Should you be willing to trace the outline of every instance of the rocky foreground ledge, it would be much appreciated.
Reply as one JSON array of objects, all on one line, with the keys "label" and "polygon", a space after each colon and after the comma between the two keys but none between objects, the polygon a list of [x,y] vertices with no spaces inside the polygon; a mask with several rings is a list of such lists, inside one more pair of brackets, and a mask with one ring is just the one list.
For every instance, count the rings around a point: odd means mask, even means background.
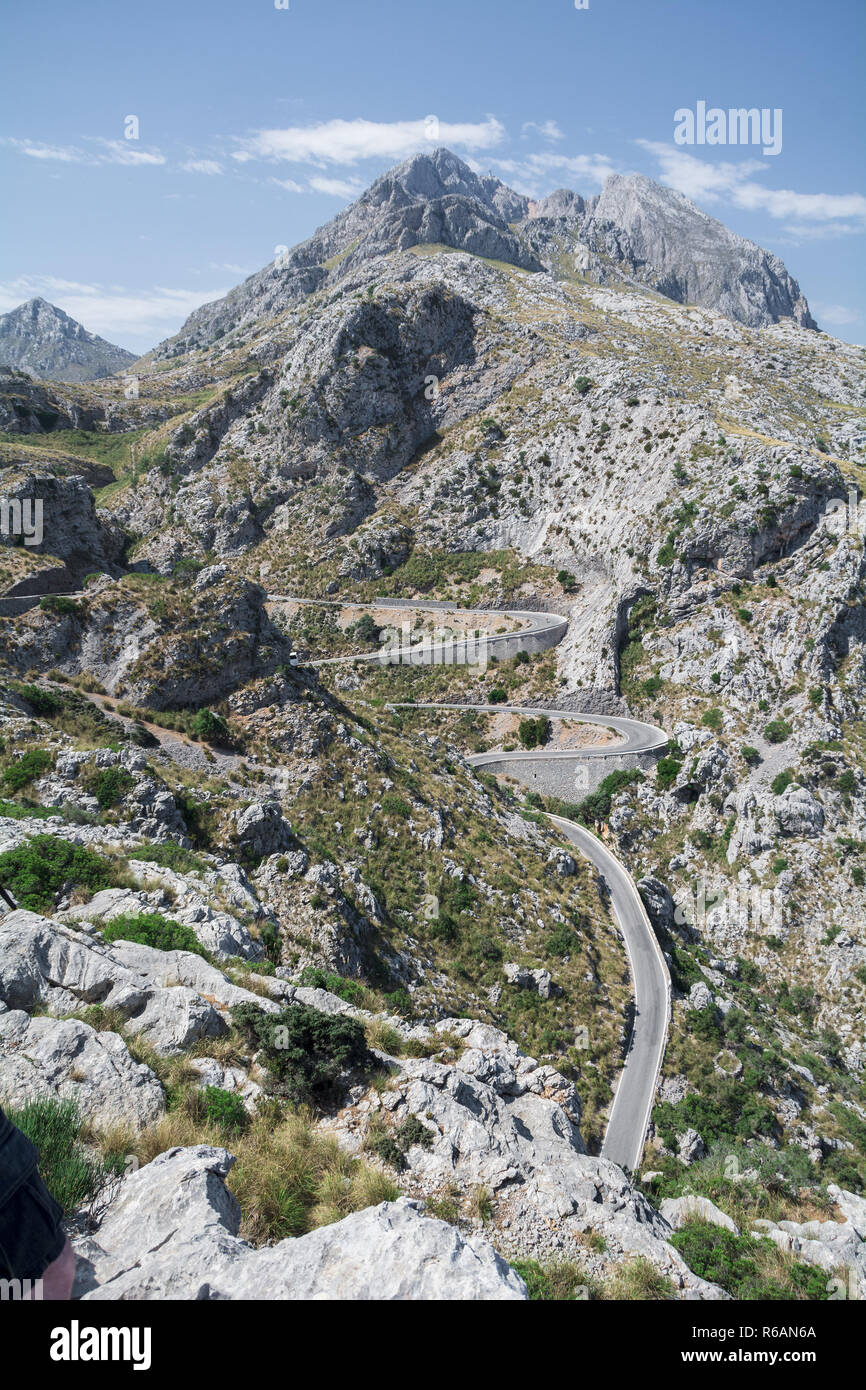
[{"label": "rocky foreground ledge", "polygon": [[256,1250],[238,1237],[241,1209],[223,1182],[235,1159],[224,1149],[199,1146],[170,1150],[127,1179],[94,1238],[78,1242],[79,1265],[74,1295],[87,1299],[163,1299],[520,1300],[528,1296],[523,1282],[486,1239],[466,1238],[446,1222],[423,1215],[421,1203],[406,1199],[382,1203],[303,1236]]},{"label": "rocky foreground ledge", "polygon": [[[378,1140],[412,1133],[396,1170],[403,1196],[367,1207],[303,1235],[256,1247],[240,1236],[241,1209],[225,1181],[236,1159],[226,1148],[205,1144],[171,1147],[120,1180],[106,1209],[79,1227],[76,1296],[88,1299],[523,1299],[529,1295],[508,1260],[579,1260],[591,1278],[606,1280],[631,1259],[645,1260],[681,1299],[726,1299],[722,1288],[695,1275],[669,1240],[691,1213],[674,1201],[657,1211],[619,1166],[585,1153],[575,1087],[552,1067],[527,1056],[500,1030],[465,1018],[411,1025],[394,1016],[373,1016],[333,994],[248,970],[244,988],[199,954],[104,939],[98,926],[123,900],[100,894],[59,921],[26,910],[7,914],[0,932],[0,1101],[19,1105],[31,1099],[73,1099],[95,1135],[125,1124],[132,1133],[145,1133],[164,1116],[168,1104],[159,1061],[184,1058],[198,1084],[236,1093],[252,1115],[270,1084],[265,1057],[253,1051],[241,1066],[210,1055],[231,1032],[233,1007],[253,1004],[267,1016],[299,1003],[324,1015],[348,1015],[377,1028],[376,1077],[347,1077],[343,1098],[315,1122],[346,1151],[376,1164]],[[866,1272],[866,1202],[840,1190],[835,1196],[843,1219],[759,1231],[808,1264]],[[491,1214],[473,1229],[425,1214],[425,1204],[453,1191],[489,1193]],[[730,1227],[730,1219],[702,1198],[700,1219]]]}]

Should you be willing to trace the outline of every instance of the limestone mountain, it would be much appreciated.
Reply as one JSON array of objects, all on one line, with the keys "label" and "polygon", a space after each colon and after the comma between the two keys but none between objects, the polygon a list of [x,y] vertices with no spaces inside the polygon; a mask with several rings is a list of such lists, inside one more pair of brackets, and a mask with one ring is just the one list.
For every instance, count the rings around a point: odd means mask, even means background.
[{"label": "limestone mountain", "polygon": [[58,307],[37,296],[0,317],[0,364],[25,371],[36,378],[69,382],[81,382],[101,379],[128,368],[137,360],[136,355],[93,334]]},{"label": "limestone mountain", "polygon": [[354,202],[308,239],[232,290],[225,298],[195,310],[176,336],[156,350],[158,358],[205,346],[268,315],[276,315],[318,291],[337,284],[373,259],[419,245],[448,247],[529,270],[567,276],[576,272],[599,283],[635,282],[649,285],[669,298],[713,308],[738,321],[758,327],[790,317],[805,327],[816,327],[798,286],[778,259],[699,210],[682,195],[641,175],[610,176],[600,196],[586,199],[565,189],[535,203],[490,175],[480,176],[450,151],[441,148],[430,155],[415,155],[382,176]]},{"label": "limestone mountain", "polygon": [[[384,1092],[357,1085],[324,1126],[381,1176],[470,1229],[472,1193],[489,1190],[489,1240],[506,1257],[589,1260],[599,1280],[617,1280],[637,1253],[682,1297],[716,1297],[688,1213],[739,1226],[766,1289],[822,1298],[829,1270],[866,1267],[866,1150],[862,1082],[866,1043],[866,741],[866,567],[857,499],[866,481],[864,351],[810,328],[804,299],[780,266],[664,188],[626,177],[592,200],[564,191],[535,204],[443,153],[399,166],[302,246],[190,320],[183,333],[138,365],[140,396],[126,401],[120,379],[58,391],[11,372],[0,381],[1,457],[7,502],[44,502],[44,544],[35,554],[10,536],[0,555],[11,614],[0,631],[0,766],[8,793],[0,840],[15,872],[36,834],[73,841],[101,859],[98,894],[69,893],[66,872],[37,888],[6,939],[6,1027],[35,1086],[66,1074],[57,1053],[75,1047],[75,1072],[99,1077],[102,1050],[133,1066],[103,1027],[109,1017],[133,1049],[139,1033],[173,1055],[211,1038],[227,1046],[190,1059],[218,1090],[237,1089],[249,1106],[272,1082],[250,992],[271,1012],[295,1003],[361,1020],[390,1070]],[[567,850],[546,810],[580,823],[637,883],[671,979],[671,1023],[639,1178],[598,1155],[629,1041],[635,993],[611,876]],[[145,1131],[146,1162],[91,1249],[95,1297],[109,1297],[115,1273],[138,1289],[136,1217],[165,1180],[166,1204],[206,1134],[191,1094],[182,1130]],[[492,643],[510,638],[516,609],[562,618],[557,645],[493,657],[488,667],[379,664],[384,627],[406,623],[417,640],[445,618],[460,630],[485,610]],[[148,912],[169,918],[173,952],[105,932],[110,918]],[[197,1287],[194,1252],[160,1236],[154,1288]],[[630,754],[616,738],[618,716],[661,729],[668,742]],[[240,1181],[238,1201],[276,1265],[289,1255]],[[108,1013],[68,1019],[99,970]],[[334,1240],[348,1240],[349,1206],[327,1206]],[[832,1195],[846,1221],[812,1220]],[[138,1099],[151,1113],[160,1091],[149,1075]],[[221,967],[196,958],[187,927]],[[753,1297],[714,1264],[734,1297]],[[228,1260],[246,1252],[217,1233]],[[97,1080],[93,1105],[115,1104]]]}]

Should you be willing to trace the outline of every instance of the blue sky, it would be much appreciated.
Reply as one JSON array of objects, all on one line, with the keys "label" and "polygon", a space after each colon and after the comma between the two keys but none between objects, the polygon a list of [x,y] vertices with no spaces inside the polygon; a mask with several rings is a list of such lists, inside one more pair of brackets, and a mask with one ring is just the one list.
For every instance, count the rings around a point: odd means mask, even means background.
[{"label": "blue sky", "polygon": [[[866,342],[866,297],[862,272],[866,208],[863,145],[866,6],[858,0],[593,0],[582,10],[571,0],[293,0],[282,10],[271,0],[40,0],[39,5],[20,2],[6,16],[1,81],[0,160],[6,212],[0,242],[0,312],[40,293],[107,338],[140,353],[174,331],[197,304],[217,296],[325,222],[386,168],[416,150],[446,144],[471,163],[535,197],[563,186],[594,195],[608,172],[638,170],[681,189],[709,213],[778,254],[799,281],[822,328],[852,341]],[[782,109],[782,149],[776,156],[751,145],[676,145],[675,111],[712,107]],[[138,118],[138,139],[125,138],[128,116]]]}]

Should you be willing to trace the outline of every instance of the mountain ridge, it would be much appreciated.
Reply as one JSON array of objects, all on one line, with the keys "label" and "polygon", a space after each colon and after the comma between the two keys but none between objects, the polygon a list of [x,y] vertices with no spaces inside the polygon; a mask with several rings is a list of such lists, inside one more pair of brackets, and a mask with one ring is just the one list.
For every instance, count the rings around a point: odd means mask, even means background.
[{"label": "mountain ridge", "polygon": [[639,174],[611,174],[599,195],[588,198],[565,188],[537,201],[518,193],[493,175],[480,175],[446,148],[429,154],[414,155],[383,174],[351,204],[305,240],[231,290],[226,297],[195,309],[178,333],[155,348],[156,360],[206,345],[257,318],[274,316],[375,258],[424,245],[442,245],[532,272],[581,277],[603,284],[618,280],[648,287],[676,301],[713,309],[755,328],[789,318],[807,328],[817,327],[796,281],[777,257],[727,228],[680,193]]}]

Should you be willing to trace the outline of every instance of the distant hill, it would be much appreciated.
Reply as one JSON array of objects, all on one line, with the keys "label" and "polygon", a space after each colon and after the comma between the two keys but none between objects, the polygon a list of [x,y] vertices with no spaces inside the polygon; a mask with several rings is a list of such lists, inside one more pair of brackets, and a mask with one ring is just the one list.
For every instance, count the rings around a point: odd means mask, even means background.
[{"label": "distant hill", "polygon": [[41,298],[33,298],[0,317],[0,364],[23,370],[40,379],[74,382],[97,380],[129,368],[137,359],[136,355],[91,333],[62,310]]}]

